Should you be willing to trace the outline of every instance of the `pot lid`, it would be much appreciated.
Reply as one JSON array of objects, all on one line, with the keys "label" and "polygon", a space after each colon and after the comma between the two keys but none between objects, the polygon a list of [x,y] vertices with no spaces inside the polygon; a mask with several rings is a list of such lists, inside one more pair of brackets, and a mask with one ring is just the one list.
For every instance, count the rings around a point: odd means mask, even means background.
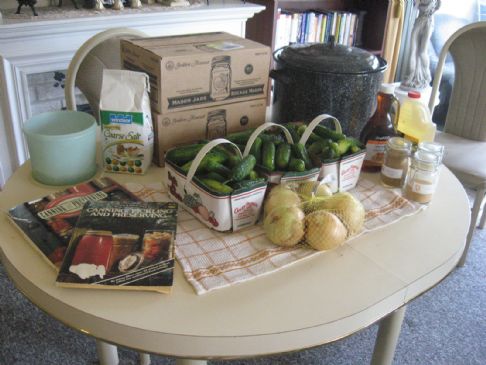
[{"label": "pot lid", "polygon": [[277,61],[282,61],[289,66],[304,69],[310,71],[327,73],[356,74],[369,73],[383,71],[387,65],[385,60],[363,49],[335,44],[333,42],[326,44],[319,43],[309,44],[296,44],[285,47],[275,52],[275,57]]}]

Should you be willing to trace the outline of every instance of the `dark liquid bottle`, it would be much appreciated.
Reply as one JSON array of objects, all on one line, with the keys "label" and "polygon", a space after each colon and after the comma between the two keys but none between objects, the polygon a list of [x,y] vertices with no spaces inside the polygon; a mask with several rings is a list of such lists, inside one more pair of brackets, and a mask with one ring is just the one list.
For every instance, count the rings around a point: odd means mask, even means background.
[{"label": "dark liquid bottle", "polygon": [[360,140],[366,147],[366,155],[363,163],[362,170],[368,172],[380,172],[384,161],[385,148],[389,138],[396,136],[400,136],[396,129],[396,124],[398,117],[399,104],[397,99],[393,95],[393,87],[385,84],[381,87],[377,97],[377,107],[375,112],[362,129],[360,136]]}]

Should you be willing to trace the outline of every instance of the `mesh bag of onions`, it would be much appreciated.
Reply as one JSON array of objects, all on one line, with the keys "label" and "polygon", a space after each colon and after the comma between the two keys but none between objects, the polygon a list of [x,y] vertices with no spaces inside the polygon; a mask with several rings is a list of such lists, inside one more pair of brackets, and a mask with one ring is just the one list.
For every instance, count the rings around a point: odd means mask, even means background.
[{"label": "mesh bag of onions", "polygon": [[264,230],[270,241],[277,245],[290,247],[302,243],[307,244],[317,250],[329,250],[339,246],[349,238],[359,233],[363,228],[365,213],[363,205],[354,197],[350,193],[344,192],[333,194],[328,186],[317,182],[290,183],[278,185],[271,190],[264,203]]}]

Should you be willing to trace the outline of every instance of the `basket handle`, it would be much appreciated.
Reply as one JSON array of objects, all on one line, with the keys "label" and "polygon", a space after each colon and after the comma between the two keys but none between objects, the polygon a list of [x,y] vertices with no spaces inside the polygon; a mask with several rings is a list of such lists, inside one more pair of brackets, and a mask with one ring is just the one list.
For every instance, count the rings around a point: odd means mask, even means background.
[{"label": "basket handle", "polygon": [[272,127],[277,127],[283,130],[284,133],[288,143],[292,144],[294,143],[291,135],[289,131],[282,125],[274,123],[268,122],[266,122],[255,129],[253,133],[251,134],[247,143],[244,150],[243,157],[249,156],[248,155],[254,142],[259,135],[264,131]]},{"label": "basket handle", "polygon": [[342,133],[342,129],[340,123],[337,118],[331,115],[327,114],[321,114],[314,118],[309,124],[305,130],[299,141],[299,143],[305,145],[310,135],[314,130],[316,126],[320,124],[323,121],[328,119],[332,119],[334,123],[334,125],[336,132],[341,133]]},{"label": "basket handle", "polygon": [[202,160],[206,155],[209,151],[218,145],[226,143],[230,144],[235,150],[241,159],[242,155],[240,149],[232,142],[223,138],[219,138],[209,142],[201,148],[201,149],[197,154],[192,163],[187,174],[186,181],[184,185],[184,190],[186,190],[187,185],[191,182]]}]

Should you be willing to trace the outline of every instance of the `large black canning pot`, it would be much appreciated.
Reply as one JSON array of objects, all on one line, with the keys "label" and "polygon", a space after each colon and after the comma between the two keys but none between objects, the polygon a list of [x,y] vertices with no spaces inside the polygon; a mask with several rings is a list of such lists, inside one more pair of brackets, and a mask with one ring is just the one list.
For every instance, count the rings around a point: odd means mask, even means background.
[{"label": "large black canning pot", "polygon": [[329,43],[330,44],[298,44],[284,47],[274,52],[273,56],[276,63],[276,69],[270,72],[270,77],[274,79],[274,95],[272,113],[273,122],[280,123],[298,121],[308,122],[318,115],[324,113],[332,114],[340,121],[345,134],[358,138],[361,130],[376,108],[376,96],[383,79],[383,73],[387,66],[386,61],[362,49]]}]

